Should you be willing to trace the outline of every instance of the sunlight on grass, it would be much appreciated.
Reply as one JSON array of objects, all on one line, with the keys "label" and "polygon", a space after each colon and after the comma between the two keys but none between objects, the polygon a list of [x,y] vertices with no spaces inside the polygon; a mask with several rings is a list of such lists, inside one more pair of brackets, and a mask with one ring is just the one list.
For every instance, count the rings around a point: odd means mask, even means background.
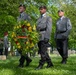
[{"label": "sunlight on grass", "polygon": [[60,64],[61,58],[60,56],[55,55],[51,55],[51,58],[54,65],[54,67],[50,68],[47,69],[46,66],[47,64],[44,65],[43,69],[37,71],[37,70],[34,69],[37,67],[37,66],[40,58],[38,57],[32,57],[32,61],[33,60],[29,67],[19,68],[17,68],[19,57],[11,57],[4,61],[1,61],[0,59],[0,75],[76,75],[76,64],[75,66],[76,62],[75,58],[76,60],[76,55],[71,55],[69,56],[67,64],[64,65]]},{"label": "sunlight on grass", "polygon": [[9,69],[3,69],[0,71],[0,75],[14,75],[14,71]]}]

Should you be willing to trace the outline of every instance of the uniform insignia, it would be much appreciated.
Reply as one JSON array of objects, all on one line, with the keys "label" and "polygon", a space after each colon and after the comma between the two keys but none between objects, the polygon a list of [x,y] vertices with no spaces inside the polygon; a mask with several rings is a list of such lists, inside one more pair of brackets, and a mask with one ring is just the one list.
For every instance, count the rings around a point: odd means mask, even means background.
[{"label": "uniform insignia", "polygon": [[52,19],[50,17],[49,21],[52,22]]},{"label": "uniform insignia", "polygon": [[46,17],[46,15],[43,16]]}]

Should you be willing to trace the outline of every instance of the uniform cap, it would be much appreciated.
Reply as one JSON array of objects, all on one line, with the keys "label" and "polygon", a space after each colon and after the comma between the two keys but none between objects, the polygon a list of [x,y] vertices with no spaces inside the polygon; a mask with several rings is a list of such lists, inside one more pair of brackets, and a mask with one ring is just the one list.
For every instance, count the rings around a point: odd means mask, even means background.
[{"label": "uniform cap", "polygon": [[24,4],[20,4],[19,7],[24,7],[26,10],[26,6]]},{"label": "uniform cap", "polygon": [[62,10],[58,10],[58,12],[65,12]]},{"label": "uniform cap", "polygon": [[47,7],[45,6],[41,6],[40,5],[39,10],[42,9],[47,9]]}]

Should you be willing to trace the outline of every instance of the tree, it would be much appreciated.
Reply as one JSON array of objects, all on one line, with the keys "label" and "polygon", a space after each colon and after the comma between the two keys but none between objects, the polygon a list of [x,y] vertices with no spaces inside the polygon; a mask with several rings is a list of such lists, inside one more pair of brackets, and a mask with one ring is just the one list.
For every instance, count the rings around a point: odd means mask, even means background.
[{"label": "tree", "polygon": [[17,16],[18,16],[18,12],[17,9],[18,11],[18,6],[20,2],[21,1],[23,2],[23,0],[5,0],[0,0],[0,33],[1,31],[0,36],[2,37],[4,33],[4,32],[13,30],[13,25],[15,25]]},{"label": "tree", "polygon": [[[65,15],[71,20],[72,26],[71,34],[69,38],[69,48],[74,48],[72,49],[76,48],[76,43],[75,45],[76,41],[76,38],[75,40],[76,36],[76,29],[75,31],[76,25],[76,18],[75,20],[76,13],[75,15],[76,9],[76,5],[75,7],[76,3],[76,0],[62,0],[64,1],[60,0],[56,0],[52,1],[54,0],[49,0],[49,5],[52,6],[52,5],[58,9],[54,9],[54,10],[51,10],[53,8],[50,8],[51,12],[50,10],[51,14],[52,12],[52,18],[55,17],[53,20],[54,21],[53,24],[53,32],[55,32],[55,28],[54,30],[55,27],[54,27],[56,23],[56,19],[59,17],[57,17],[57,10],[58,10],[60,9],[63,9],[65,11]],[[51,41],[55,39],[53,39],[54,37],[53,38],[54,35],[53,33],[52,36],[52,40]],[[55,45],[54,42],[55,41],[51,42],[54,44],[52,45]],[[56,11],[55,13],[55,11],[56,10]],[[53,13],[54,13],[54,14],[53,15]]]},{"label": "tree", "polygon": [[[1,0],[0,3],[0,15],[1,13],[0,18],[0,30],[1,34],[0,32],[0,37],[2,37],[4,32],[6,31],[10,31],[9,32],[13,30],[13,28],[15,25],[17,20],[17,16],[19,15],[18,11],[18,7],[20,3],[21,3],[25,4],[26,8],[27,15],[28,13],[31,17],[31,21],[33,26],[34,24],[36,25],[37,18],[39,17],[39,8],[38,10],[39,6],[44,5],[46,5],[48,8],[48,14],[52,17],[53,23],[53,28],[51,37],[52,37],[50,42],[55,46],[54,35],[55,31],[55,27],[56,21],[58,17],[57,12],[59,9],[63,9],[65,11],[65,15],[69,17],[71,21],[73,26],[71,27],[73,27],[71,33],[69,43],[69,47],[74,47],[72,46],[73,44],[75,48],[76,47],[75,42],[76,44],[76,38],[75,40],[76,36],[76,32],[75,34],[76,30],[75,31],[76,23],[76,18],[75,20],[76,13],[75,15],[76,9],[76,5],[75,7],[76,3],[76,0],[62,0],[64,1],[60,0]],[[73,33],[73,37],[72,35]]]},{"label": "tree", "polygon": [[15,25],[17,18],[18,14],[19,15],[18,11],[18,7],[20,3],[25,4],[27,8],[26,11],[31,17],[33,19],[31,19],[33,23],[35,23],[39,13],[38,9],[41,4],[47,4],[48,0],[1,0],[0,3],[0,16],[1,14],[0,19],[0,30],[1,34],[0,32],[0,37],[3,37],[4,32],[13,30],[13,26]]}]

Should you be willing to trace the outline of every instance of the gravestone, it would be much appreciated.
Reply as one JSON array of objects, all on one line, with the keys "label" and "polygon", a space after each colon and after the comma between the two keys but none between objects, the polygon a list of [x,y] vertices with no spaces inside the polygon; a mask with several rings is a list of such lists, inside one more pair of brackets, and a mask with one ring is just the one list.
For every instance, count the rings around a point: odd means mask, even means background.
[{"label": "gravestone", "polygon": [[68,55],[70,56],[72,51],[70,50],[68,50]]},{"label": "gravestone", "polygon": [[6,60],[6,56],[4,55],[0,55],[0,60]]},{"label": "gravestone", "polygon": [[75,54],[75,50],[73,50],[72,49],[71,54]]},{"label": "gravestone", "polygon": [[54,50],[53,53],[54,55],[55,53],[58,57],[59,55],[58,51]]}]

